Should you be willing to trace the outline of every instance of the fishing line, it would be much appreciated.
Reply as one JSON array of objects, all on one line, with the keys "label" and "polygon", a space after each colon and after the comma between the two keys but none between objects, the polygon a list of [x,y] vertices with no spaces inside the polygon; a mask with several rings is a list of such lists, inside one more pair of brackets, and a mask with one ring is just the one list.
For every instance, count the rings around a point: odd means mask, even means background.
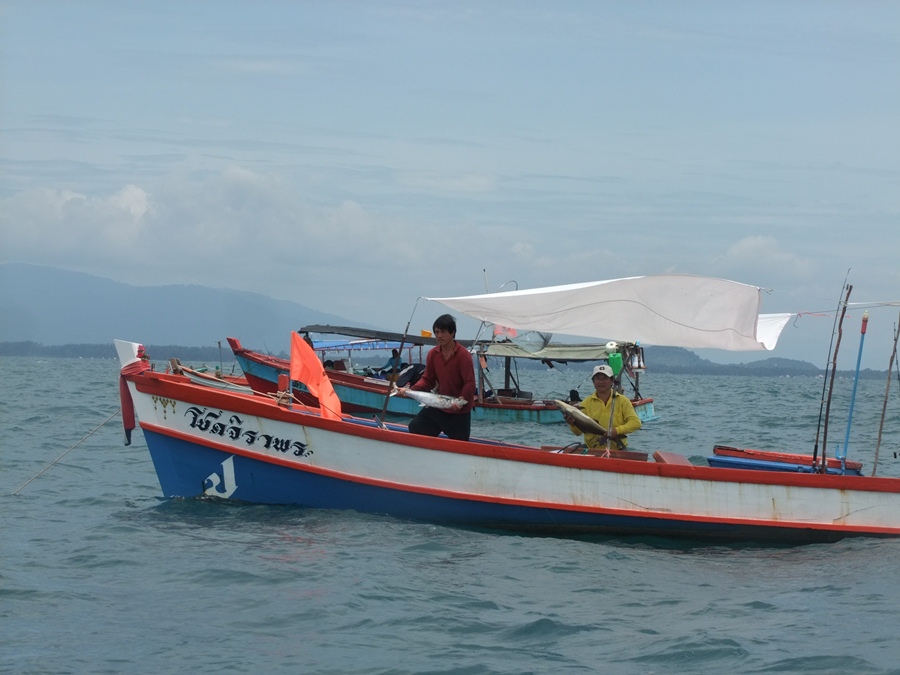
[{"label": "fishing line", "polygon": [[79,441],[67,450],[55,460],[48,465],[28,481],[12,493],[12,495],[16,495],[29,484],[57,463],[94,433],[102,427],[114,417],[121,412],[121,407],[120,407],[100,424],[92,430]]}]

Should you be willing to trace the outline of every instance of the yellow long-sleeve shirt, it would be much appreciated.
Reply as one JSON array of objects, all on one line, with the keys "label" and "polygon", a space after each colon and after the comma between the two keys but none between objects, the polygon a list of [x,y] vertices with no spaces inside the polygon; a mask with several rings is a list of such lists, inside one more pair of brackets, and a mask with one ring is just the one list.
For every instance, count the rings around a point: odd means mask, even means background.
[{"label": "yellow long-sleeve shirt", "polygon": [[[615,440],[621,441],[627,447],[627,435],[641,428],[642,424],[640,419],[637,415],[631,402],[626,396],[615,392],[610,397],[609,401],[605,403],[597,396],[595,392],[584,399],[580,405],[584,412],[605,428],[610,428],[610,408],[615,399],[612,425],[615,429],[618,436],[613,442],[613,448],[619,447]],[[589,433],[584,433],[587,448],[597,448],[607,446],[605,437]],[[574,426],[570,425],[570,430],[576,435],[580,435],[584,432]]]}]

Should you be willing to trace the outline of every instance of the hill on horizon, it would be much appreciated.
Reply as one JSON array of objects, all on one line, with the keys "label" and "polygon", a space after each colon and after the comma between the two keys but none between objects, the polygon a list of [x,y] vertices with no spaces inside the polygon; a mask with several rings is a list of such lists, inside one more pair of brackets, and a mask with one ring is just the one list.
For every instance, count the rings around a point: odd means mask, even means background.
[{"label": "hill on horizon", "polygon": [[260,294],[192,285],[134,286],[83,273],[23,263],[0,263],[0,342],[33,342],[45,345],[90,344],[111,343],[114,338],[133,340],[151,344],[177,344],[191,347],[212,346],[230,336],[237,337],[251,348],[279,350],[288,348],[290,332],[308,324],[354,325],[352,320],[292,302],[277,300]]}]

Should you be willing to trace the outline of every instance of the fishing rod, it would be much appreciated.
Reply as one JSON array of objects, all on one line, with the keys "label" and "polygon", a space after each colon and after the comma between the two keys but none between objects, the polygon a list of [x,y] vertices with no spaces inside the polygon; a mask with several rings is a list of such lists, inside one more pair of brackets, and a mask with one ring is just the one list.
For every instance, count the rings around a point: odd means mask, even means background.
[{"label": "fishing rod", "polygon": [[[816,435],[812,459],[812,467],[815,467],[817,461],[820,433],[822,429],[823,416],[823,412],[825,405],[825,389],[827,385],[832,352],[835,338],[839,312],[841,305],[841,300],[839,295],[838,306],[835,311],[835,315],[831,337],[831,341],[829,345],[822,391],[820,398],[820,406],[819,415],[817,423]],[[847,287],[847,276],[841,290],[847,289],[847,297],[849,297],[849,290]],[[843,303],[846,307],[846,298]]]},{"label": "fishing rod", "polygon": [[[821,473],[826,472],[827,468],[826,452],[827,446],[827,437],[831,403],[832,403],[834,381],[836,374],[836,368],[837,358],[842,336],[842,327],[843,321],[847,308],[847,301],[852,290],[852,285],[848,285],[845,298],[840,314],[840,318],[837,325],[837,337],[834,348],[833,355],[828,392],[826,403],[823,430]],[[815,455],[813,461],[813,466],[815,466]]]},{"label": "fishing rod", "polygon": [[889,361],[887,381],[883,406],[877,439],[873,464],[872,474],[873,478],[876,474],[884,424],[892,375],[892,371],[897,355],[898,338],[900,338],[900,318],[898,318],[898,324],[895,324],[893,347]]},{"label": "fishing rod", "polygon": [[845,467],[845,461],[848,454],[852,419],[858,383],[862,352],[869,318],[868,312],[864,312],[861,324],[861,335],[853,387],[851,395],[844,445],[839,455],[842,471]]},{"label": "fishing rod", "polygon": [[418,297],[403,333],[398,351],[398,359],[393,363],[390,378],[390,384],[385,395],[380,420],[378,420],[379,424],[383,427],[385,426],[386,414],[389,403],[391,391],[396,385],[396,380],[398,371],[402,357],[403,349],[408,335],[411,322],[417,307],[418,303],[422,298]]},{"label": "fishing rod", "polygon": [[[615,390],[615,380],[610,395],[612,399],[610,407],[610,413],[607,428],[606,443],[606,447],[604,455],[606,457],[610,456],[611,445],[613,440],[609,435],[610,429],[613,429],[614,413],[617,393]],[[617,442],[621,444],[621,440]]]}]

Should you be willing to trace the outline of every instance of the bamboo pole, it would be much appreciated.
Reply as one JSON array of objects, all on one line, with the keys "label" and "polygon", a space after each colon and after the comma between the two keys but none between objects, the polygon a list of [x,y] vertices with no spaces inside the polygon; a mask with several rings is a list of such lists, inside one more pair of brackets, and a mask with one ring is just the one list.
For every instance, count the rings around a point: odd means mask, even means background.
[{"label": "bamboo pole", "polygon": [[827,469],[827,437],[830,414],[830,409],[833,396],[833,389],[836,372],[837,362],[837,357],[841,341],[843,320],[845,315],[850,294],[852,290],[852,284],[848,287],[838,323],[838,327],[837,338],[834,349],[831,367],[831,374],[828,391],[823,429],[822,455],[820,473],[826,473]]},{"label": "bamboo pole", "polygon": [[892,374],[893,366],[897,357],[897,353],[898,337],[900,337],[900,318],[898,318],[898,322],[895,326],[893,347],[889,361],[886,388],[876,444],[872,473],[873,478],[876,474],[884,425]]},{"label": "bamboo pole", "polygon": [[[823,412],[826,400],[826,389],[829,379],[829,374],[830,362],[836,334],[839,314],[842,302],[839,295],[838,307],[836,308],[831,338],[826,359],[825,374],[823,381],[822,391],[820,397],[820,406],[816,430],[816,434],[812,456],[811,469],[815,470],[818,458],[820,435],[822,430],[823,416]],[[847,288],[847,280],[846,278],[842,287],[842,291]],[[846,296],[849,297],[849,289]]]}]

